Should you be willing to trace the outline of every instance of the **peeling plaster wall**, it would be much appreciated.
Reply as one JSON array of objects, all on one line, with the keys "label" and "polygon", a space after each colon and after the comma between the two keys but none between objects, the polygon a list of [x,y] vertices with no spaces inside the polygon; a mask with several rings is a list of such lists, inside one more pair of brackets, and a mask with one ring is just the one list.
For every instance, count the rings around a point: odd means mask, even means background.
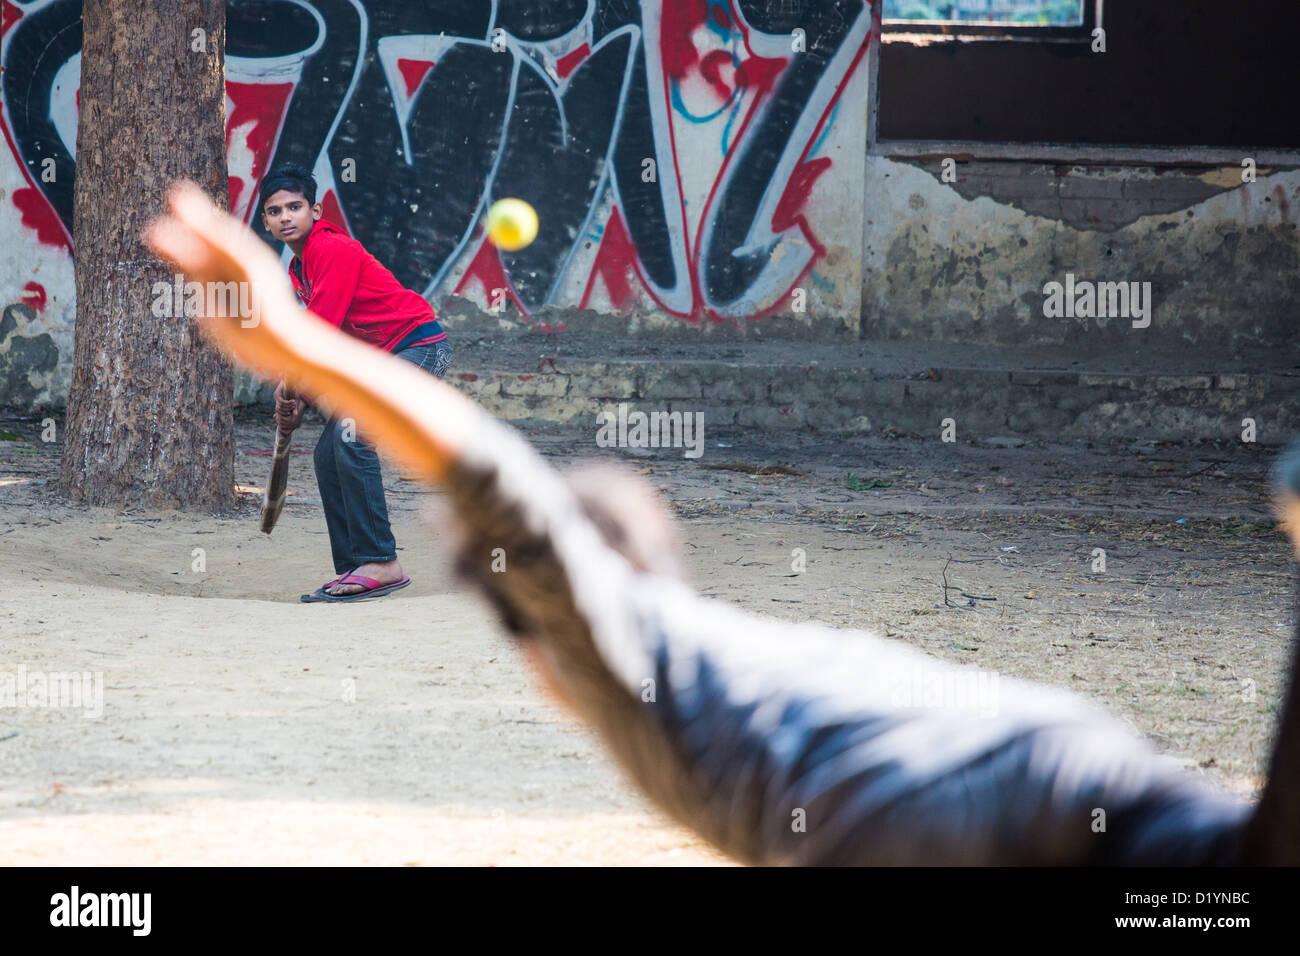
[{"label": "peeling plaster wall", "polygon": [[[1136,349],[1205,355],[1266,353],[1279,361],[1296,355],[1300,339],[1295,333],[1300,288],[1300,170],[1259,170],[1255,183],[1242,183],[1242,168],[1083,167],[1017,162],[958,163],[955,183],[944,183],[939,162],[898,162],[872,155],[866,166],[862,337],[882,339],[922,339],[982,345],[1071,347],[1090,354]],[[1154,306],[1150,328],[1136,329],[1128,319],[1047,318],[1044,313],[1046,283],[1066,281],[1067,272],[1080,280],[1150,282]]]},{"label": "peeling plaster wall", "polygon": [[75,312],[75,285],[72,259],[65,247],[37,242],[21,220],[21,212],[10,199],[14,190],[26,184],[7,149],[0,149],[0,245],[5,250],[0,257],[0,360],[0,408],[31,409],[50,405],[54,394],[66,398],[71,379]]}]

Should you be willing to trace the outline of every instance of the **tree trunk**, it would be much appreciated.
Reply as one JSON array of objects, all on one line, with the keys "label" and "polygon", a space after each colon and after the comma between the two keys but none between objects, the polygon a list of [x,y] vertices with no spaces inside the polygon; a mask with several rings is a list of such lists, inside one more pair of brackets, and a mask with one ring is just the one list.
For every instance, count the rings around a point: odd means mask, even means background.
[{"label": "tree trunk", "polygon": [[223,207],[227,204],[224,64],[226,9],[222,0],[85,0],[74,209],[75,273],[77,304],[74,363],[67,414],[60,490],[76,503],[226,511],[234,505],[233,373],[223,357],[198,334],[175,289],[173,269],[153,257],[140,240],[145,225],[163,211],[166,184],[180,176],[195,180]]}]

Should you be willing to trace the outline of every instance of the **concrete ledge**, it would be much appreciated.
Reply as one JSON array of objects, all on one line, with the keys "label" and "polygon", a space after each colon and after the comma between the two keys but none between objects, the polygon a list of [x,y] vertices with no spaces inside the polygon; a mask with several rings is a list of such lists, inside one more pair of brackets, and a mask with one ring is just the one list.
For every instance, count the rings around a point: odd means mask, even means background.
[{"label": "concrete ledge", "polygon": [[1293,368],[1268,368],[1257,359],[1227,359],[1199,368],[1184,356],[1101,356],[968,348],[940,343],[860,342],[827,345],[796,341],[720,342],[690,346],[597,336],[523,334],[454,343],[454,364],[447,380],[502,419],[596,425],[596,414],[623,401],[639,411],[703,412],[707,427],[853,435],[894,432],[936,435],[947,418],[955,423],[958,440],[1000,436],[1168,441],[1242,438],[1244,418],[1254,420],[1256,440],[1267,444],[1288,441],[1300,421],[1300,377]]}]

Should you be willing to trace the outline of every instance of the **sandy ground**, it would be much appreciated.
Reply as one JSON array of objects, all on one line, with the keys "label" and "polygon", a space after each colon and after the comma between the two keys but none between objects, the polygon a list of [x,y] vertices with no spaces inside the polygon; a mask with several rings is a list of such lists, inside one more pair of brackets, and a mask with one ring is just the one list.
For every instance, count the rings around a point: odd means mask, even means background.
[{"label": "sandy ground", "polygon": [[[34,422],[0,422],[0,459],[0,675],[86,671],[102,684],[102,715],[95,717],[92,693],[82,707],[0,707],[0,864],[713,864],[727,862],[692,834],[667,822],[627,785],[595,739],[542,696],[522,659],[477,598],[451,580],[438,523],[444,499],[387,469],[390,511],[411,587],[388,598],[351,605],[302,605],[297,597],[334,576],[309,454],[320,425],[310,421],[297,438],[289,504],[273,537],[257,532],[256,511],[272,431],[262,415],[239,423],[238,480],[248,489],[236,515],[191,515],[67,507],[47,492],[61,449],[40,442]],[[660,486],[683,521],[687,566],[704,593],[777,617],[877,630],[945,659],[1067,687],[1094,699],[1188,769],[1245,795],[1257,789],[1271,739],[1290,640],[1292,570],[1285,545],[1270,519],[1262,480],[1271,451],[1245,446],[944,445],[911,437],[841,440],[750,434],[713,435],[698,462],[672,450],[609,452]],[[529,436],[558,464],[597,455],[593,432],[538,427]],[[1106,572],[1092,570],[1096,548],[1106,550]],[[753,468],[775,464],[792,474],[752,474]]]}]

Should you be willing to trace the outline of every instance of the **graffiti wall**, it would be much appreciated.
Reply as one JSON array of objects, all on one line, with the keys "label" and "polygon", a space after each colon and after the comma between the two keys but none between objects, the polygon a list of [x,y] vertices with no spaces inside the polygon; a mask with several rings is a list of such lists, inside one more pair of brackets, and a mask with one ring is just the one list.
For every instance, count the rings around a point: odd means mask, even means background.
[{"label": "graffiti wall", "polygon": [[[870,5],[862,0],[455,0],[427,4],[395,0],[230,0],[228,7],[227,136],[231,210],[260,231],[255,199],[260,178],[277,162],[297,161],[315,170],[326,215],[360,240],[404,282],[438,304],[454,294],[540,322],[556,307],[656,316],[683,324],[758,320],[788,308],[797,288],[811,313],[854,322],[861,300],[862,191]],[[3,0],[3,121],[6,145],[0,165],[0,229],[6,248],[0,291],[11,305],[0,327],[0,350],[25,352],[0,361],[0,389],[22,361],[38,380],[70,361],[73,282],[70,255],[81,29],[79,0]],[[483,240],[482,219],[488,204],[510,195],[533,203],[542,223],[537,242],[517,253],[501,253]],[[27,387],[12,382],[0,402],[24,404]]]}]

